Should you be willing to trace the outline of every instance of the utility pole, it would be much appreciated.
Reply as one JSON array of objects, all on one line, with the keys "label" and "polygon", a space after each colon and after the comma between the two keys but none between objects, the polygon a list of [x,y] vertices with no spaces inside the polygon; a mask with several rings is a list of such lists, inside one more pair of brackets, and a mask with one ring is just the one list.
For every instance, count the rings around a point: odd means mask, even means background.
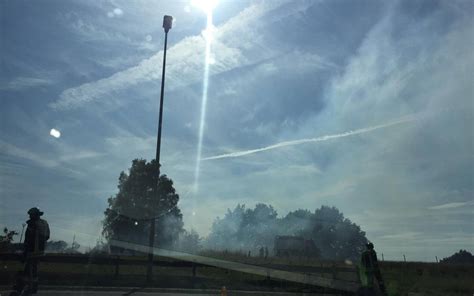
[{"label": "utility pole", "polygon": [[[158,175],[156,187],[157,201],[159,200],[158,191],[159,186],[160,168],[160,159],[161,139],[162,127],[163,107],[164,97],[165,75],[166,62],[167,44],[167,38],[169,30],[172,28],[172,24],[173,20],[172,16],[165,15],[163,19],[163,26],[165,34],[162,71],[161,90],[160,97],[159,112],[158,133],[157,138],[156,161],[158,166],[157,177]],[[148,261],[147,272],[147,282],[150,283],[153,281],[153,256],[156,222],[156,217],[151,217],[150,222],[149,245]]]}]

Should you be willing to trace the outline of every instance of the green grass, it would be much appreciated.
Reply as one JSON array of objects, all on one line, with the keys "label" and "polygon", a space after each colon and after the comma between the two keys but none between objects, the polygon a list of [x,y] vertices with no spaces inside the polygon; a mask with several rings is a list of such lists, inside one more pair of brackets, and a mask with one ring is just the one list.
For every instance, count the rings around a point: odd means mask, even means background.
[{"label": "green grass", "polygon": [[432,263],[402,262],[381,262],[381,269],[390,296],[405,295],[409,292],[416,293],[420,293],[423,295],[441,295],[445,296],[454,295],[468,295],[470,296],[474,294],[474,266],[462,265],[448,265]]},{"label": "green grass", "polygon": [[323,260],[315,258],[297,257],[286,258],[284,257],[268,257],[267,259],[259,257],[249,257],[242,253],[236,252],[207,251],[202,251],[199,255],[225,260],[257,265],[263,265],[270,264],[275,265],[298,266],[321,267],[328,267],[328,268],[336,266],[340,268],[341,267],[354,268],[353,264],[348,264],[349,262],[334,261],[328,260]]},{"label": "green grass", "polygon": [[[474,295],[474,266],[460,265],[448,265],[431,263],[403,262],[380,262],[382,273],[390,296],[406,296],[409,292],[437,296],[449,296]],[[270,289],[274,287],[291,290],[308,289],[304,285],[290,284],[279,281],[269,281],[263,277],[239,272],[208,267],[197,267],[196,272],[196,279],[192,278],[192,267],[165,267],[155,266],[154,270],[156,286],[209,288],[217,288],[222,285],[240,289]],[[142,284],[145,280],[146,268],[146,257],[142,256],[143,265],[123,265],[119,267],[119,275],[115,277],[115,265],[57,263],[42,262],[39,269],[42,282],[46,284],[72,285],[135,286]],[[313,259],[309,260],[295,258],[291,259],[271,257],[267,259],[255,257],[248,257],[242,254],[219,252],[203,252],[201,255],[237,262],[267,266],[283,266],[290,270],[305,267],[326,268],[330,271],[332,267],[354,270],[354,266],[341,262],[325,261]],[[0,262],[0,285],[10,285],[17,271],[21,270],[22,266],[19,262],[10,261]],[[126,260],[137,260],[137,257],[120,257]],[[333,276],[330,272],[325,276]],[[165,258],[156,258],[160,260]]]}]

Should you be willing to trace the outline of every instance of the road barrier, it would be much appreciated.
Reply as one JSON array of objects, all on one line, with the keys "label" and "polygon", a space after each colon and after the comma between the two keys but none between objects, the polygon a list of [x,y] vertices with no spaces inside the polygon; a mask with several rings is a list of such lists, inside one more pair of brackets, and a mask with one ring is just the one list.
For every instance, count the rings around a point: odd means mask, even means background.
[{"label": "road barrier", "polygon": [[[155,255],[160,256],[153,261],[153,265],[159,267],[180,268],[189,269],[189,273],[195,279],[198,268],[214,268],[234,271],[261,276],[268,279],[281,280],[347,292],[355,292],[360,286],[357,271],[355,267],[339,266],[334,264],[331,266],[305,266],[274,264],[257,265],[247,264],[185,253],[159,249],[154,249]],[[121,266],[145,266],[147,262],[146,256],[97,255],[77,254],[59,254],[47,253],[41,257],[41,262],[50,263],[82,264],[87,265],[89,264],[114,266],[113,276],[116,278],[120,275]],[[0,254],[0,261],[20,261],[22,257],[21,254],[5,253],[7,254]],[[122,241],[121,245],[125,245]]]}]

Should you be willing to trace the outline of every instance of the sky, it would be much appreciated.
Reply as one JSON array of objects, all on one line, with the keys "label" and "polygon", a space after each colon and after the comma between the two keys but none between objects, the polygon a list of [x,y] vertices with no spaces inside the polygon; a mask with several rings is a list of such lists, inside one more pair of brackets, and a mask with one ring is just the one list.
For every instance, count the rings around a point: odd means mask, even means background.
[{"label": "sky", "polygon": [[[174,181],[187,230],[194,229],[206,237],[214,219],[240,203],[252,207],[257,203],[271,204],[281,216],[301,208],[313,211],[323,205],[335,206],[361,227],[385,259],[431,261],[464,249],[474,251],[474,55],[474,3],[470,1],[352,1],[346,0],[254,1],[220,0],[212,12],[212,28],[207,31],[208,15],[189,1],[51,0],[38,1],[8,0],[0,1],[0,60],[0,225],[20,231],[29,207],[40,206],[52,229],[52,239],[76,240],[84,246],[93,246],[100,239],[101,223],[108,198],[117,193],[118,176],[135,158],[154,159],[164,40],[161,17],[167,13],[176,19],[168,35],[168,43],[161,157],[162,171]],[[59,137],[50,136],[51,128],[61,132]]]}]

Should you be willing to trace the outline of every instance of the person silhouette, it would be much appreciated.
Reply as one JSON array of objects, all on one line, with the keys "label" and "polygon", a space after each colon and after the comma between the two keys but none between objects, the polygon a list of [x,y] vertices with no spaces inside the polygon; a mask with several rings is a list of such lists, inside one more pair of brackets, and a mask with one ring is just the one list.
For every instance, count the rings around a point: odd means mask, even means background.
[{"label": "person silhouette", "polygon": [[38,288],[38,276],[37,272],[39,259],[44,253],[46,242],[50,236],[49,226],[46,220],[40,218],[44,213],[35,206],[27,211],[30,218],[26,223],[27,227],[25,234],[23,259],[25,263],[25,265],[23,273],[30,285],[30,293],[36,293]]},{"label": "person silhouette", "polygon": [[361,290],[359,291],[359,295],[368,296],[376,295],[375,288],[375,280],[377,280],[380,289],[383,295],[387,295],[383,279],[380,270],[378,263],[376,252],[375,252],[373,243],[370,242],[366,244],[366,251],[363,252],[361,256],[360,268]]}]

